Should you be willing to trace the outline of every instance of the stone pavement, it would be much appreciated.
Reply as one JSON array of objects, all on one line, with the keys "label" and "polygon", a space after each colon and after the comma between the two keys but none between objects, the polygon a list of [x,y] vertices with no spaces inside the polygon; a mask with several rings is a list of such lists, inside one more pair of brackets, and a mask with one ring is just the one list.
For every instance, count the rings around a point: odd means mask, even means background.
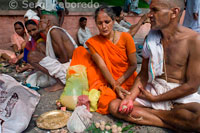
[{"label": "stone pavement", "polygon": [[[47,112],[48,111],[55,110],[56,108],[56,100],[58,100],[62,92],[62,90],[55,92],[47,92],[42,89],[37,92],[40,93],[41,97],[40,101],[34,113],[31,121],[28,127],[24,132],[25,133],[43,133],[54,132],[61,133],[63,129],[57,130],[55,131],[51,130],[51,131],[46,130],[42,130],[36,127],[36,126],[35,122],[38,117],[39,116],[43,113]],[[149,126],[145,126],[135,125],[128,131],[132,131],[135,133],[171,133],[173,132],[167,129],[160,128]],[[101,120],[106,121],[104,122],[109,123],[113,124],[116,123],[121,120],[119,120],[114,118],[110,115],[103,115],[96,113],[92,113],[93,115],[92,121],[94,122],[98,122]],[[129,125],[131,124],[124,121],[122,121],[123,123],[123,127]],[[138,72],[140,69],[141,65],[138,65]],[[62,128],[65,130],[67,130],[67,128],[66,127]]]},{"label": "stone pavement", "polygon": [[[47,92],[43,90],[45,89],[41,89],[37,91],[41,96],[41,98],[39,104],[38,104],[30,122],[28,128],[22,133],[65,133],[63,132],[67,130],[67,127],[57,130],[44,130],[37,128],[35,121],[41,114],[46,112],[48,111],[55,110],[56,108],[56,100],[58,100],[62,92],[62,90],[55,92]],[[173,133],[173,131],[167,129],[149,126],[145,126],[137,125],[133,124],[135,125],[128,131],[127,131],[128,133],[132,132],[137,133]],[[92,113],[93,115],[92,121],[94,122],[98,122],[101,120],[105,121],[106,123],[115,124],[120,121],[123,122],[123,126],[122,127],[132,124],[118,119],[113,118],[111,115],[101,115],[97,113]],[[18,81],[22,81],[25,79],[23,74],[16,74],[16,72],[14,70],[14,66],[7,66],[9,67],[5,67],[10,70],[8,71],[4,71],[0,70],[0,74],[2,72],[12,76],[18,80]],[[137,72],[141,71],[140,70],[141,65],[138,64],[138,67]]]},{"label": "stone pavement", "polygon": [[[41,96],[41,97],[40,101],[36,108],[28,127],[23,133],[64,133],[64,131],[67,131],[67,127],[57,130],[44,130],[37,128],[36,123],[36,119],[42,114],[49,111],[54,110],[57,108],[56,105],[56,100],[58,100],[62,92],[62,90],[54,92],[47,92],[43,90],[45,89],[41,89],[37,91]],[[129,132],[144,133],[171,133],[173,132],[167,129],[159,128],[150,126],[146,126],[134,125],[129,131]],[[110,115],[102,115],[95,112],[94,111],[92,121],[94,122],[98,122],[101,120],[105,121],[106,123],[115,124],[119,122],[123,122],[123,126],[122,127],[132,124],[118,119],[116,119]],[[6,66],[8,67],[4,67],[3,71],[1,66],[0,73],[4,73],[9,75],[13,77],[18,81],[20,82],[25,80],[25,75],[27,74],[17,74],[15,71],[15,66]],[[138,65],[138,67],[137,71],[141,71],[140,70],[141,65]]]},{"label": "stone pavement", "polygon": [[[42,130],[36,127],[35,121],[39,115],[40,116],[43,112],[44,113],[48,111],[55,110],[56,108],[56,100],[58,100],[61,93],[62,93],[62,89],[61,91],[53,92],[46,92],[42,89],[38,91],[40,93],[41,97],[40,101],[34,113],[31,121],[26,131],[23,132],[26,133],[48,133],[48,131],[49,130]],[[147,126],[143,126],[135,125],[134,127],[129,130],[133,131],[135,133],[172,133],[172,131],[165,129],[155,127]],[[92,113],[93,115],[92,121],[94,122],[98,122],[101,120],[105,121],[107,123],[115,123],[119,121],[119,120],[116,119],[109,115],[101,115],[97,113]],[[124,126],[125,126],[131,123],[124,122],[123,125]],[[59,130],[55,130],[59,133],[61,133],[62,129],[61,129]],[[67,130],[67,128],[66,127],[62,128],[65,130]],[[54,130],[50,131],[49,132],[54,132],[52,131]]]}]

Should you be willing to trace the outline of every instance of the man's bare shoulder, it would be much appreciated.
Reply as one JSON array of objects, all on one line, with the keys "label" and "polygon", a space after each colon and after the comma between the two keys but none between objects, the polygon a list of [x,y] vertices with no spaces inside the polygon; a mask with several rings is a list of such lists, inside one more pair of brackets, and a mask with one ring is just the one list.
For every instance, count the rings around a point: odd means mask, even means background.
[{"label": "man's bare shoulder", "polygon": [[195,45],[199,45],[200,47],[200,34],[196,32],[197,33],[193,35],[195,36],[191,36],[191,38],[194,42]]},{"label": "man's bare shoulder", "polygon": [[65,41],[69,40],[69,37],[68,36],[63,30],[55,28],[56,29],[52,29],[50,33],[51,34],[51,38],[52,37],[55,39],[59,38],[58,37],[63,39]]},{"label": "man's bare shoulder", "polygon": [[194,31],[191,29],[184,27],[182,27],[181,33],[182,31],[182,36],[181,34],[182,39],[186,40],[188,45],[189,45],[189,47],[193,45],[200,45],[199,43],[200,39],[200,34],[198,32]]},{"label": "man's bare shoulder", "polygon": [[200,34],[194,31],[189,33],[187,34],[189,34],[188,37],[188,45],[192,46],[196,46],[200,47]]},{"label": "man's bare shoulder", "polygon": [[58,35],[59,34],[60,35],[62,31],[59,29],[55,28],[50,31],[51,36],[54,35]]},{"label": "man's bare shoulder", "polygon": [[200,51],[200,34],[194,31],[195,32],[190,32],[192,33],[188,35],[188,38],[187,43],[190,53],[190,55],[195,55],[193,56],[198,55],[199,55]]}]

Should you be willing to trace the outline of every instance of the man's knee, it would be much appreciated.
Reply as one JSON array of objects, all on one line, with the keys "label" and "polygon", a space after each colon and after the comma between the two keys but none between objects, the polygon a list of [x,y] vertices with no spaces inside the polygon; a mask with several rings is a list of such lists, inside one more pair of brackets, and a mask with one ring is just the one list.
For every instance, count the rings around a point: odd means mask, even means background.
[{"label": "man's knee", "polygon": [[120,100],[118,99],[114,99],[116,100],[112,100],[109,105],[109,111],[111,114],[115,116],[117,114],[120,102]]}]

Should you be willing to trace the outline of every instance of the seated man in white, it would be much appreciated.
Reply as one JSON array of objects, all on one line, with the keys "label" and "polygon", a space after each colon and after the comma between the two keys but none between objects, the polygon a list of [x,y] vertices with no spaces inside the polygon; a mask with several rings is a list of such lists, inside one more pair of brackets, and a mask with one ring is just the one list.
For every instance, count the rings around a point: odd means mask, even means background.
[{"label": "seated man in white", "polygon": [[90,30],[86,27],[87,23],[87,18],[83,17],[82,16],[79,20],[80,27],[78,31],[78,40],[80,44],[86,48],[88,48],[86,44],[85,46],[85,42],[91,37],[92,37]]}]

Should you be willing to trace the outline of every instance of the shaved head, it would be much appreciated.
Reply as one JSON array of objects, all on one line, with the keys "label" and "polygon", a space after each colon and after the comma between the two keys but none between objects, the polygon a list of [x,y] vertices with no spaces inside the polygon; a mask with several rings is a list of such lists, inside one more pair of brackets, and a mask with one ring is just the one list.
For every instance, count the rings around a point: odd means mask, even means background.
[{"label": "shaved head", "polygon": [[161,3],[165,4],[170,8],[172,8],[179,7],[181,11],[183,11],[185,7],[185,0],[152,0],[152,1]]},{"label": "shaved head", "polygon": [[41,19],[45,19],[50,21],[51,25],[59,26],[59,24],[57,16],[53,15],[49,15],[48,13],[48,15],[46,14],[44,15],[43,16],[42,14]]},{"label": "shaved head", "polygon": [[179,7],[182,13],[183,9],[184,11],[185,5],[185,1],[183,0],[161,0],[163,1],[167,3],[168,3],[170,8],[174,8]]},{"label": "shaved head", "polygon": [[166,5],[164,6],[170,9],[173,8],[179,8],[180,10],[179,16],[181,17],[183,10],[184,12],[185,4],[185,0],[152,0],[152,4],[153,2],[158,3],[164,5]]}]

